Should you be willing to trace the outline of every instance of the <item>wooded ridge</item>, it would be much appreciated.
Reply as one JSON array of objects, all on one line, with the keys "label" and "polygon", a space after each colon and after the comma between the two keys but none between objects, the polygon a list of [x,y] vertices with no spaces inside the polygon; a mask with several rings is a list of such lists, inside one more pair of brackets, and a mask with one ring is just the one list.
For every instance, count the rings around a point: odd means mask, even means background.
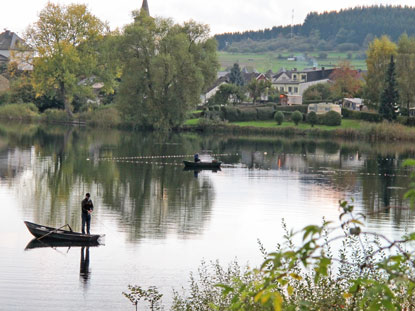
[{"label": "wooded ridge", "polygon": [[[411,35],[415,35],[415,7],[401,6],[379,5],[381,6],[364,6],[322,13],[312,12],[308,14],[303,24],[299,25],[293,25],[292,32],[294,36],[299,37],[318,36],[319,40],[329,41],[336,45],[345,43],[354,44],[363,47],[375,37],[379,37],[383,35],[388,35],[394,42],[404,33]],[[264,40],[270,40],[283,37],[286,38],[291,36],[291,26],[276,26],[271,29],[220,34],[215,36],[220,50],[225,50],[234,43],[249,40],[257,41]]]}]

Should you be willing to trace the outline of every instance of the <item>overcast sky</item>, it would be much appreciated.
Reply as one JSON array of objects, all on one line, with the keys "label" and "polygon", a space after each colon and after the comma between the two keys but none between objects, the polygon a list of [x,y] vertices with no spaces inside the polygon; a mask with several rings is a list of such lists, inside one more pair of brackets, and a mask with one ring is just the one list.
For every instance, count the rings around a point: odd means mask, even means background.
[{"label": "overcast sky", "polygon": [[[218,33],[269,28],[276,25],[290,25],[292,18],[292,10],[294,10],[294,24],[302,23],[308,12],[312,11],[323,12],[329,10],[336,10],[353,7],[359,5],[389,4],[398,5],[415,5],[414,0],[391,0],[387,1],[375,0],[346,0],[342,1],[330,0],[291,0],[287,1],[283,0],[148,0],[151,16],[171,17],[178,22],[182,22],[191,19],[210,25],[213,34]],[[36,21],[38,14],[48,1],[44,0],[1,0],[0,11],[0,31],[8,29],[21,34],[29,24]],[[56,0],[50,2],[63,4],[76,3],[83,3],[87,4],[91,12],[110,24],[111,28],[121,27],[131,21],[131,11],[141,7],[142,0]]]}]

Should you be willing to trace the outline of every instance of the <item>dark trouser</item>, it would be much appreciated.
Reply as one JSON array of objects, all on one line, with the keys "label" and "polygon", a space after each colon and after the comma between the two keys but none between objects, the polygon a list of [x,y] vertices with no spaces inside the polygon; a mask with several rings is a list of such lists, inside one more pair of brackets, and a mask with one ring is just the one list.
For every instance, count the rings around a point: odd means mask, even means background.
[{"label": "dark trouser", "polygon": [[86,223],[87,230],[87,234],[90,234],[90,230],[91,216],[89,213],[85,214],[86,213],[82,213],[82,233],[85,234],[85,225]]}]

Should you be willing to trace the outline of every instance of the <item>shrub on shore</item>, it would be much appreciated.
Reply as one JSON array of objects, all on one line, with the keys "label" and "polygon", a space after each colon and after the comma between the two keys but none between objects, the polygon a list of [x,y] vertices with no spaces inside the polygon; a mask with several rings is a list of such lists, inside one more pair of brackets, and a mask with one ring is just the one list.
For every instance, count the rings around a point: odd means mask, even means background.
[{"label": "shrub on shore", "polygon": [[39,118],[39,114],[38,109],[33,103],[29,103],[25,104],[8,104],[0,106],[0,119],[19,120],[34,120]]},{"label": "shrub on shore", "polygon": [[302,122],[303,118],[303,114],[299,111],[297,110],[292,114],[291,119],[295,124],[296,125],[298,125],[301,120]]},{"label": "shrub on shore", "polygon": [[277,111],[274,116],[274,120],[276,121],[278,125],[281,125],[284,120],[284,115],[281,111]]},{"label": "shrub on shore", "polygon": [[44,121],[48,122],[49,123],[63,123],[72,122],[73,120],[73,118],[69,117],[69,116],[65,110],[57,109],[49,109],[45,110],[42,116]]},{"label": "shrub on shore", "polygon": [[341,125],[341,115],[338,113],[334,111],[330,111],[324,115],[323,119],[323,123],[324,125],[333,126],[337,126]]},{"label": "shrub on shore", "polygon": [[311,111],[311,112],[307,114],[307,121],[313,128],[315,124],[317,124],[318,121],[317,114],[313,111]]},{"label": "shrub on shore", "polygon": [[84,113],[79,116],[79,119],[84,121],[87,125],[102,127],[118,127],[122,125],[122,120],[118,109],[112,105],[107,105],[109,106],[104,106],[90,112]]}]

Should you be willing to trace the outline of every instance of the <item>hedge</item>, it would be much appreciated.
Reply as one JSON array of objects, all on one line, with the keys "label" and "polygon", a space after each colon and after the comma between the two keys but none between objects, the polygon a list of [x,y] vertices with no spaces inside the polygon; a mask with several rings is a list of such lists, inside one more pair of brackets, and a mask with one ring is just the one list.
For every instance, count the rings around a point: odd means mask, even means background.
[{"label": "hedge", "polygon": [[44,111],[43,116],[44,120],[47,122],[55,122],[59,123],[72,122],[73,120],[74,119],[70,117],[65,110],[57,109],[48,109]]},{"label": "hedge", "polygon": [[297,110],[304,114],[307,114],[308,110],[308,105],[294,105],[290,106],[275,106],[276,110],[275,108],[276,111],[289,112],[293,112]]},{"label": "hedge", "polygon": [[342,116],[345,118],[351,119],[362,120],[370,122],[380,122],[383,120],[382,116],[376,113],[368,112],[354,111],[346,109],[342,109]]},{"label": "hedge", "polygon": [[249,108],[247,109],[239,109],[239,121],[253,121],[257,120],[257,110],[253,108]]},{"label": "hedge", "polygon": [[415,117],[398,116],[397,121],[401,124],[407,126],[411,126],[411,127],[415,126]]},{"label": "hedge", "polygon": [[260,120],[272,120],[275,113],[275,110],[271,107],[263,107],[261,108],[256,108],[257,114],[257,119]]},{"label": "hedge", "polygon": [[230,122],[235,122],[239,121],[239,114],[238,109],[237,109],[233,107],[223,107],[222,110],[224,114],[224,118]]}]

